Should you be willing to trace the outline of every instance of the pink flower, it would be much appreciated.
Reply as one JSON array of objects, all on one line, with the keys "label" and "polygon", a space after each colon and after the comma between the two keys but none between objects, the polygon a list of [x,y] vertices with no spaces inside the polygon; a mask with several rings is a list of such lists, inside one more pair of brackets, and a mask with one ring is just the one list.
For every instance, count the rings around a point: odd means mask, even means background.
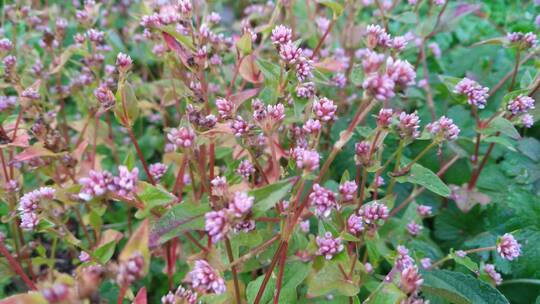
[{"label": "pink flower", "polygon": [[388,218],[389,212],[388,208],[383,204],[379,203],[375,201],[368,204],[363,205],[361,209],[358,211],[360,216],[363,216],[364,222],[370,225],[377,225],[377,222],[386,220]]},{"label": "pink flower", "polygon": [[332,209],[337,209],[337,204],[336,200],[335,195],[332,191],[323,187],[318,184],[313,184],[312,192],[309,196],[309,205],[315,208],[315,214],[320,217],[328,217],[330,214]]},{"label": "pink flower", "polygon": [[379,111],[379,113],[377,117],[377,126],[381,128],[385,128],[389,127],[392,121],[393,113],[393,109],[383,108]]},{"label": "pink flower", "polygon": [[181,286],[179,286],[175,292],[175,296],[179,297],[180,299],[185,301],[185,303],[183,304],[196,304],[198,296],[196,292],[195,292],[190,289],[185,288]]},{"label": "pink flower", "polygon": [[438,120],[428,124],[426,128],[429,132],[436,136],[439,136],[446,140],[453,140],[457,138],[461,130],[454,124],[452,119],[442,116]]},{"label": "pink flower", "polygon": [[404,113],[406,112],[401,112],[399,118],[399,122],[398,127],[401,138],[416,138],[421,134],[418,130],[420,120],[416,112],[410,114]]},{"label": "pink flower", "polygon": [[133,168],[131,171],[125,166],[119,166],[119,175],[114,177],[112,183],[108,185],[110,190],[121,196],[130,196],[132,192],[136,189],[136,185],[138,180],[138,175],[139,171],[137,167]]},{"label": "pink flower", "polygon": [[283,25],[278,25],[272,30],[271,39],[273,44],[279,46],[280,46],[287,43],[291,41],[292,37],[292,30],[289,28]]},{"label": "pink flower", "polygon": [[408,223],[406,227],[408,232],[411,236],[418,236],[423,228],[422,226],[418,224],[413,221],[412,221]]},{"label": "pink flower", "polygon": [[495,284],[496,285],[500,285],[502,282],[502,276],[495,270],[495,266],[492,264],[485,264],[483,268],[484,271],[488,274]]},{"label": "pink flower", "polygon": [[81,251],[78,257],[81,262],[84,263],[90,261],[91,259],[90,255],[85,251]]},{"label": "pink flower", "polygon": [[400,281],[400,285],[401,290],[408,294],[416,294],[423,283],[422,275],[421,277],[416,266],[412,266],[404,269],[401,273]]},{"label": "pink flower", "polygon": [[103,109],[108,109],[114,106],[116,101],[114,94],[105,84],[101,84],[99,87],[94,90],[94,95],[100,104]]},{"label": "pink flower", "polygon": [[0,50],[6,52],[8,52],[12,50],[13,46],[12,42],[8,39],[7,38],[4,38],[0,39]]},{"label": "pink flower", "polygon": [[297,148],[293,149],[291,154],[293,159],[294,159],[298,168],[303,169],[309,171],[314,171],[318,169],[319,165],[320,156],[318,152],[314,150],[305,149],[300,147],[295,147]]},{"label": "pink flower", "polygon": [[334,238],[330,232],[326,232],[323,237],[317,236],[316,241],[318,248],[316,254],[324,257],[328,260],[332,259],[336,254],[342,251],[344,247],[341,243],[341,237]]},{"label": "pink flower", "polygon": [[388,57],[386,65],[386,73],[394,82],[398,86],[402,89],[404,89],[408,86],[415,84],[416,74],[414,68],[408,61],[396,60],[395,61],[390,57]]},{"label": "pink flower", "polygon": [[212,242],[215,243],[224,238],[227,234],[230,228],[229,220],[227,214],[225,210],[220,210],[218,211],[210,211],[205,214],[205,230],[211,238]]},{"label": "pink flower", "polygon": [[301,56],[298,60],[297,64],[296,65],[296,75],[299,81],[305,81],[305,80],[313,77],[312,73],[313,69],[313,61],[307,57]]},{"label": "pink flower", "polygon": [[306,82],[308,83],[304,83],[296,87],[296,93],[297,97],[302,98],[310,98],[314,96],[315,94],[315,86],[313,82]]},{"label": "pink flower", "polygon": [[38,225],[39,221],[38,215],[34,212],[22,212],[20,216],[20,225],[21,229],[26,230],[32,230]]},{"label": "pink flower", "polygon": [[232,200],[228,206],[228,212],[235,216],[235,217],[240,218],[248,214],[251,210],[254,201],[254,197],[248,196],[248,194],[244,192],[235,192]]},{"label": "pink flower", "polygon": [[286,63],[290,65],[295,64],[299,59],[302,54],[302,50],[294,45],[294,44],[290,41],[286,43],[281,45],[279,52],[280,58]]},{"label": "pink flower", "polygon": [[189,16],[191,13],[193,9],[193,4],[192,6],[191,0],[179,0],[177,6],[180,13],[186,16]]},{"label": "pink flower", "polygon": [[380,54],[370,50],[366,50],[362,55],[362,64],[364,71],[365,74],[369,74],[372,73],[377,72],[384,62],[385,56],[384,54]]},{"label": "pink flower", "polygon": [[526,128],[530,128],[532,127],[534,123],[534,119],[532,115],[528,114],[525,114],[521,116],[521,121],[522,125]]},{"label": "pink flower", "polygon": [[480,109],[484,108],[487,102],[487,98],[489,97],[489,88],[480,86],[477,82],[467,78],[465,78],[456,85],[454,89],[454,93],[467,96],[468,103],[477,107]]},{"label": "pink flower", "polygon": [[228,186],[227,181],[225,177],[217,176],[211,181],[212,189],[212,195],[217,196],[224,196],[228,191]]},{"label": "pink flower", "polygon": [[333,84],[335,86],[339,88],[343,88],[346,86],[347,80],[346,76],[342,73],[338,73],[332,77],[331,81]]},{"label": "pink flower", "polygon": [[302,128],[306,133],[311,134],[317,134],[321,129],[321,124],[319,120],[310,119],[306,121]]},{"label": "pink flower", "polygon": [[162,163],[153,163],[155,164],[151,164],[149,168],[150,173],[155,181],[159,181],[167,171],[168,169],[168,167]]},{"label": "pink flower", "polygon": [[431,267],[432,263],[432,262],[430,258],[422,258],[420,262],[422,266],[422,268],[427,269]]},{"label": "pink flower", "polygon": [[231,101],[227,99],[223,98],[217,98],[215,102],[217,107],[220,118],[223,119],[231,118],[233,114],[234,108],[234,103]]},{"label": "pink flower", "polygon": [[373,48],[377,46],[384,47],[391,47],[391,39],[390,34],[386,33],[385,29],[378,25],[375,25],[371,24],[373,25],[368,25],[366,29],[366,36],[367,44],[369,48]]},{"label": "pink flower", "polygon": [[193,288],[197,289],[205,293],[211,293],[220,294],[225,292],[226,288],[225,281],[220,276],[215,269],[213,269],[207,261],[203,260],[196,260],[192,271],[188,273],[187,277],[191,282]]},{"label": "pink flower", "polygon": [[233,131],[233,132],[236,137],[240,137],[248,133],[250,129],[250,125],[239,116],[237,116],[237,118],[231,122],[230,126]]},{"label": "pink flower", "polygon": [[113,181],[113,177],[111,173],[107,171],[96,171],[92,170],[88,172],[88,177],[84,177],[79,179],[79,183],[83,186],[82,187],[78,196],[82,199],[89,202],[92,198],[104,195],[109,188]]},{"label": "pink flower", "polygon": [[43,289],[41,292],[43,296],[49,304],[50,303],[61,303],[68,300],[69,298],[69,290],[66,284],[62,283],[56,283],[50,287]]},{"label": "pink flower", "polygon": [[18,209],[24,213],[28,212],[32,212],[38,209],[39,203],[43,200],[50,200],[54,199],[54,197],[56,190],[50,187],[42,187],[32,191],[25,194],[21,197],[19,201],[19,205]]},{"label": "pink flower", "polygon": [[349,216],[349,217],[347,221],[347,231],[352,234],[358,234],[358,233],[363,231],[364,230],[363,219],[362,217],[357,215],[354,213]]},{"label": "pink flower", "polygon": [[515,259],[520,256],[521,252],[521,246],[511,234],[507,233],[500,237],[497,243],[497,251],[502,258],[511,261]]},{"label": "pink flower", "polygon": [[253,220],[244,220],[234,225],[233,230],[236,233],[244,232],[245,233],[252,231],[256,228],[255,221]]},{"label": "pink flower", "polygon": [[404,246],[400,245],[398,246],[397,247],[397,252],[398,254],[396,258],[395,265],[396,268],[401,271],[414,266],[414,261],[409,255],[409,250]]},{"label": "pink flower", "polygon": [[243,160],[239,165],[236,171],[239,174],[245,179],[249,179],[249,178],[255,171],[255,169],[252,163],[248,160]]},{"label": "pink flower", "polygon": [[403,36],[399,36],[392,39],[392,45],[391,47],[398,52],[399,52],[403,51],[406,47],[408,43],[408,41],[407,37]]},{"label": "pink flower", "polygon": [[515,115],[528,112],[530,110],[535,108],[534,106],[535,100],[532,98],[528,96],[521,94],[520,95],[511,100],[508,104],[507,109],[514,115]]},{"label": "pink flower", "polygon": [[195,139],[195,133],[192,129],[185,127],[182,127],[178,128],[173,128],[169,131],[167,135],[167,139],[173,144],[174,144],[176,148],[189,148],[193,146]]},{"label": "pink flower", "polygon": [[305,221],[300,222],[300,228],[304,233],[308,233],[310,230],[310,222],[309,220],[305,220]]},{"label": "pink flower", "polygon": [[130,68],[132,64],[132,60],[130,56],[126,54],[122,53],[118,53],[116,61],[116,65],[119,70],[124,72],[130,69]]},{"label": "pink flower", "polygon": [[135,252],[127,261],[121,263],[118,270],[117,275],[117,282],[121,285],[129,285],[138,279],[142,278],[144,269],[144,259],[143,255],[139,252]]},{"label": "pink flower", "polygon": [[351,201],[356,193],[358,187],[357,186],[356,182],[352,181],[345,181],[344,183],[339,186],[339,192],[341,196],[344,201]]},{"label": "pink flower", "polygon": [[321,120],[325,122],[336,119],[335,118],[335,113],[337,109],[337,107],[332,100],[329,99],[325,97],[321,97],[320,99],[315,99],[313,103],[313,111],[316,117]]},{"label": "pink flower", "polygon": [[368,94],[376,98],[377,100],[384,101],[390,100],[391,98],[395,96],[394,90],[395,88],[395,83],[393,79],[386,74],[381,75],[377,74],[367,76],[362,85],[364,89],[368,92]]},{"label": "pink flower", "polygon": [[456,256],[457,256],[462,258],[466,256],[468,254],[464,251],[462,250],[458,250],[455,252]]},{"label": "pink flower", "polygon": [[356,162],[365,166],[368,166],[370,162],[370,156],[371,142],[367,141],[363,141],[355,144],[355,158]]},{"label": "pink flower", "polygon": [[417,212],[421,217],[425,217],[433,215],[432,214],[432,208],[431,206],[423,205],[419,205],[417,208]]}]

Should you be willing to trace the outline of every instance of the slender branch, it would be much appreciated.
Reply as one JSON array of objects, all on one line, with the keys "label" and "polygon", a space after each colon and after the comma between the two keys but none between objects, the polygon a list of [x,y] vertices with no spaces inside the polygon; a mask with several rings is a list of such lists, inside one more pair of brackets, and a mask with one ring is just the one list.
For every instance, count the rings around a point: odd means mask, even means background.
[{"label": "slender branch", "polygon": [[522,53],[518,49],[515,58],[515,64],[510,85],[508,89],[508,91],[512,91],[515,84],[516,79],[517,75],[520,65],[520,54]]},{"label": "slender branch", "polygon": [[[232,266],[231,269],[232,274],[233,278],[235,292],[236,302],[237,304],[241,304],[241,300],[239,284],[238,275],[237,271],[236,266]],[[231,264],[234,260],[234,258],[230,241],[227,236],[226,238],[225,236],[225,241],[226,249],[229,261]]]},{"label": "slender branch", "polygon": [[270,264],[264,277],[262,282],[255,299],[254,304],[259,304],[261,300],[269,280],[274,268],[275,268],[276,264],[279,259],[281,251],[286,242],[282,241],[279,246],[276,253],[273,258]]},{"label": "slender branch", "polygon": [[279,268],[277,281],[276,288],[276,292],[274,298],[274,304],[278,304],[281,291],[283,278],[285,262],[286,262],[287,256],[288,243],[285,243],[283,248],[281,252],[281,255],[279,263]]},{"label": "slender branch", "polygon": [[315,48],[311,57],[312,60],[316,57],[322,46],[329,33],[331,32],[335,24],[336,20],[337,19],[333,18],[327,29],[323,35],[319,40],[318,43]]},{"label": "slender branch", "polygon": [[134,145],[139,158],[143,166],[145,172],[147,176],[150,183],[155,186],[156,184],[148,168],[148,165],[141,150],[137,140],[134,134],[132,129],[129,127],[125,129],[127,129],[129,137],[130,137]]},{"label": "slender branch", "polygon": [[24,272],[21,266],[18,261],[14,259],[14,258],[9,252],[6,247],[5,247],[3,238],[0,238],[0,252],[7,260],[14,272],[18,274],[25,283],[29,289],[33,290],[37,290],[36,286]]}]

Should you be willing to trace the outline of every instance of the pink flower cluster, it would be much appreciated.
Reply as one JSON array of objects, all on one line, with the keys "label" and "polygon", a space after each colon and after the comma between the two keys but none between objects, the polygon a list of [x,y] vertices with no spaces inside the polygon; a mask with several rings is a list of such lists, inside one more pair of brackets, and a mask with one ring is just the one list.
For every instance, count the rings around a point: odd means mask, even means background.
[{"label": "pink flower cluster", "polygon": [[21,211],[20,217],[21,219],[20,228],[27,230],[31,230],[35,228],[39,222],[39,220],[37,212],[40,206],[39,207],[40,201],[53,200],[55,195],[56,190],[50,187],[42,187],[32,191],[25,194],[20,198],[19,203],[18,210]]},{"label": "pink flower cluster", "polygon": [[207,261],[203,260],[196,260],[193,269],[189,272],[187,276],[193,288],[203,293],[211,293],[220,294],[226,292],[226,287],[225,282],[219,274]]},{"label": "pink flower cluster", "polygon": [[338,207],[335,193],[330,190],[323,187],[318,184],[313,184],[312,191],[309,196],[309,205],[315,208],[315,213],[317,216],[326,218],[330,216],[332,209],[337,209]]},{"label": "pink flower cluster", "polygon": [[113,192],[120,196],[129,197],[136,188],[139,170],[135,167],[131,171],[125,166],[118,166],[119,175],[114,177],[110,172],[104,170],[100,171],[91,170],[87,177],[79,178],[79,182],[82,186],[78,196],[85,201],[89,201],[95,197],[103,196],[108,191]]},{"label": "pink flower cluster", "polygon": [[485,264],[483,268],[484,272],[489,275],[489,276],[493,281],[496,284],[494,285],[499,285],[501,284],[503,280],[501,274],[497,272],[494,265],[492,264]]},{"label": "pink flower cluster", "polygon": [[306,56],[301,48],[297,47],[295,43],[292,40],[292,30],[284,25],[277,25],[272,31],[271,38],[272,42],[276,47],[279,53],[280,58],[289,66],[295,66],[296,70],[296,76],[300,82],[312,77],[313,61]]},{"label": "pink flower cluster", "polygon": [[235,192],[232,198],[229,202],[227,208],[216,211],[211,211],[205,214],[205,229],[211,238],[213,243],[215,243],[224,238],[228,233],[232,226],[237,231],[249,231],[253,229],[253,222],[244,219],[250,214],[254,201],[254,197],[249,196],[246,192]]},{"label": "pink flower cluster", "polygon": [[341,241],[341,237],[334,238],[330,232],[326,232],[323,237],[317,235],[316,241],[318,248],[316,254],[324,257],[328,260],[332,259],[337,253],[343,251],[344,247]]},{"label": "pink flower cluster", "polygon": [[520,256],[521,252],[521,247],[512,234],[507,233],[502,236],[499,239],[496,247],[497,251],[502,258],[511,261],[515,259]]},{"label": "pink flower cluster", "polygon": [[448,141],[456,139],[460,133],[460,129],[454,124],[452,119],[442,116],[438,120],[428,124],[426,128],[430,133],[443,139]]},{"label": "pink flower cluster", "polygon": [[483,109],[487,103],[487,99],[489,96],[488,91],[489,93],[489,88],[481,86],[475,81],[468,78],[464,78],[456,85],[454,89],[454,93],[466,96],[468,103],[479,108],[479,109]]}]

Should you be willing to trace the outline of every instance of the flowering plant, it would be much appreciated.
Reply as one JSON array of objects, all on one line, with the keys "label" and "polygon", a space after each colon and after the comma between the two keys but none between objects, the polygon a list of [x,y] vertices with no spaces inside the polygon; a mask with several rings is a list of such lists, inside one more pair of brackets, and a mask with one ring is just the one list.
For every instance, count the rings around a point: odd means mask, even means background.
[{"label": "flowering plant", "polygon": [[535,106],[540,80],[536,30],[540,17],[532,20],[538,1],[344,0],[211,1],[193,0],[85,1],[18,1],[4,5],[0,43],[2,81],[0,101],[0,250],[1,258],[0,303],[306,303],[533,303],[539,291],[540,139],[534,123],[540,116]]}]

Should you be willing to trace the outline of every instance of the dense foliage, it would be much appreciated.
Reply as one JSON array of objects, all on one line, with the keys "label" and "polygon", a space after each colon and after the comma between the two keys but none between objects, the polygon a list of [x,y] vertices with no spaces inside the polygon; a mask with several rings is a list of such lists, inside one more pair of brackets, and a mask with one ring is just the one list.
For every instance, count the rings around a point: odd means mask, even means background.
[{"label": "dense foliage", "polygon": [[0,40],[1,71],[0,122],[0,293],[1,303],[314,303],[540,303],[540,132],[534,124],[540,117],[535,104],[540,84],[537,30],[540,25],[540,1],[498,0],[283,0],[267,1],[201,0],[17,1],[3,3]]}]

